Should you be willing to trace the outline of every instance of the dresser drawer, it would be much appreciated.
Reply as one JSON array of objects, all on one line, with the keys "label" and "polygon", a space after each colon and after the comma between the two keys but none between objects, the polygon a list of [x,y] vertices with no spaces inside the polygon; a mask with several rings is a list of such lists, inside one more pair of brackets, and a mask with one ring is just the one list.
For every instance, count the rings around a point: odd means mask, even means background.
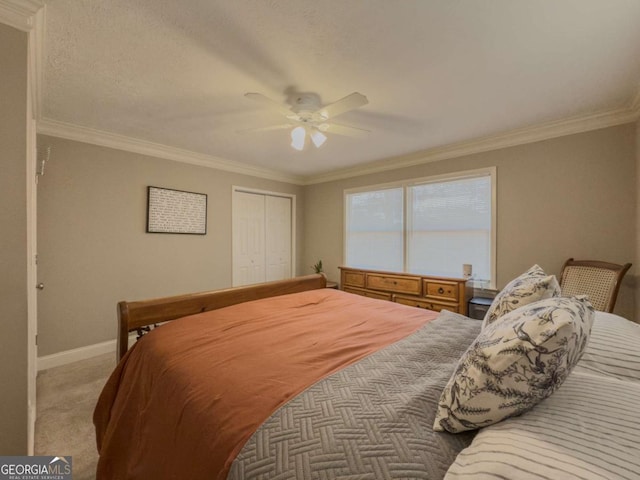
[{"label": "dresser drawer", "polygon": [[424,279],[425,296],[446,300],[451,300],[458,301],[458,283],[441,280],[436,281],[428,279]]},{"label": "dresser drawer", "polygon": [[429,309],[431,302],[420,298],[405,297],[397,295],[394,295],[393,300],[397,303],[409,306],[421,308]]},{"label": "dresser drawer", "polygon": [[429,302],[429,306],[425,308],[438,312],[445,309],[455,313],[459,313],[463,314],[460,308],[459,304],[453,304],[437,302]]},{"label": "dresser drawer", "polygon": [[388,300],[386,301],[392,300],[392,296],[390,293],[380,292],[376,292],[357,288],[353,288],[345,287],[343,291],[371,298],[379,299],[384,300]]},{"label": "dresser drawer", "polygon": [[418,277],[413,277],[393,275],[373,274],[369,273],[366,277],[366,287],[371,289],[382,290],[393,292],[420,295],[422,292],[420,278]]},{"label": "dresser drawer", "polygon": [[431,310],[438,312],[444,309],[455,312],[459,313],[460,311],[459,304],[455,303],[439,302],[435,301],[431,301],[427,299],[422,299],[409,297],[405,297],[400,295],[395,295],[393,299],[396,303]]},{"label": "dresser drawer", "polygon": [[392,300],[392,295],[388,293],[380,292],[375,292],[367,290],[364,293],[365,296],[371,298],[385,300],[389,301]]},{"label": "dresser drawer", "polygon": [[343,271],[343,277],[342,284],[346,286],[365,287],[365,274],[362,272],[357,272]]},{"label": "dresser drawer", "polygon": [[344,292],[365,296],[365,291],[360,289],[347,287],[343,287],[342,289]]}]

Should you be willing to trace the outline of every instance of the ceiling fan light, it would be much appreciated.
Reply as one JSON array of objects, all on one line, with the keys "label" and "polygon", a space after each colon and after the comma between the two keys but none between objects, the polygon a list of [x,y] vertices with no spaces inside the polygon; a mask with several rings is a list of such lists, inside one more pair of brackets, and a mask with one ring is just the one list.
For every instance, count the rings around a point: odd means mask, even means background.
[{"label": "ceiling fan light", "polygon": [[317,130],[316,130],[311,133],[311,137],[312,141],[316,147],[316,148],[320,148],[325,142],[327,139],[326,135],[325,135],[321,132]]},{"label": "ceiling fan light", "polygon": [[303,127],[300,126],[295,128],[291,132],[291,136],[292,140],[291,145],[294,149],[301,151],[303,150],[305,142],[306,132]]}]

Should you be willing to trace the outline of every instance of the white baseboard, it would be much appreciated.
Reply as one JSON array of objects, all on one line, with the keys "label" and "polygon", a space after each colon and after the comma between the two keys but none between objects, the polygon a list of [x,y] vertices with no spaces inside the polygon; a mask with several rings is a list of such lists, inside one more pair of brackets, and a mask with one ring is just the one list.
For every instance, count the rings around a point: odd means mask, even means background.
[{"label": "white baseboard", "polygon": [[[72,363],[78,361],[109,353],[115,354],[117,346],[117,340],[111,340],[105,342],[60,352],[54,354],[38,357],[37,362],[37,370],[40,371]],[[129,346],[135,341],[136,335],[129,336]]]}]

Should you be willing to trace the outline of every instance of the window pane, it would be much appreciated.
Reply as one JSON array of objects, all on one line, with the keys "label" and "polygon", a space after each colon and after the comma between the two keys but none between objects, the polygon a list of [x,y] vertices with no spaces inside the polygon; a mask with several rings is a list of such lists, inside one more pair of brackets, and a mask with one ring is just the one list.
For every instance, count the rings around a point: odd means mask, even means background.
[{"label": "window pane", "polygon": [[472,264],[474,278],[489,280],[491,272],[491,177],[487,176],[432,183],[409,187],[408,266],[408,272],[441,276],[462,277],[462,264]]},{"label": "window pane", "polygon": [[353,267],[397,271],[403,271],[403,188],[396,188],[375,191],[347,194],[346,245],[346,264]]}]

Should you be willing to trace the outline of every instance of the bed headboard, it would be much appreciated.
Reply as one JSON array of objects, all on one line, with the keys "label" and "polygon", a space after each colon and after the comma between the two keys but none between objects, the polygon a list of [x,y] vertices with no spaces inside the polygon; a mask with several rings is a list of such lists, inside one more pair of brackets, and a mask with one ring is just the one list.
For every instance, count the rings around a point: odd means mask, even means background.
[{"label": "bed headboard", "polygon": [[128,350],[128,341],[129,333],[148,326],[195,314],[217,309],[249,301],[321,288],[326,288],[326,277],[321,274],[311,275],[284,280],[211,291],[132,302],[122,301],[118,303],[118,332],[117,359],[120,360]]}]

